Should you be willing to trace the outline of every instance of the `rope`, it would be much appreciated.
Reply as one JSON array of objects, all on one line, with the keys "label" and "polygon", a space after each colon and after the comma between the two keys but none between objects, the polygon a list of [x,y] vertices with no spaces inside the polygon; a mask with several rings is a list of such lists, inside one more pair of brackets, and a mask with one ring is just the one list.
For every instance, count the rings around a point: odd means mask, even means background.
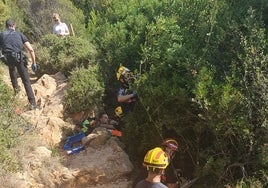
[{"label": "rope", "polygon": [[[149,110],[147,110],[147,109],[142,101],[142,96],[141,98],[139,94],[138,94],[140,102],[143,108],[144,108],[149,119],[149,122],[153,122],[151,123],[155,126],[154,127],[161,138],[163,142],[163,140],[164,140],[162,135],[160,131],[161,130],[158,130],[157,126],[155,122],[156,121],[153,121],[152,117],[149,112]],[[160,104],[159,106],[161,106]]]}]

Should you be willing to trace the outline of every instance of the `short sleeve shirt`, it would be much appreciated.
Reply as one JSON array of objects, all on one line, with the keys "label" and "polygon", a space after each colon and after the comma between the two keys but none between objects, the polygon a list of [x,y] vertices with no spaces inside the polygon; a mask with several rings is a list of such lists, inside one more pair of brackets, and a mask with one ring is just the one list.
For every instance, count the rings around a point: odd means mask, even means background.
[{"label": "short sleeve shirt", "polygon": [[154,183],[146,181],[147,180],[143,180],[139,182],[138,182],[136,186],[134,187],[137,188],[167,188],[167,186],[166,186],[160,182],[154,182]]},{"label": "short sleeve shirt", "polygon": [[26,42],[28,42],[28,40],[26,36],[20,32],[16,31],[12,29],[8,29],[4,31],[0,34],[0,47],[1,47],[3,52],[16,52],[18,53],[22,51],[23,49],[23,44]]},{"label": "short sleeve shirt", "polygon": [[53,33],[58,35],[61,34],[68,32],[68,28],[66,24],[65,23],[61,23],[59,24],[55,24],[53,27]]},{"label": "short sleeve shirt", "polygon": [[[130,99],[124,102],[121,102],[120,105],[122,108],[123,113],[126,113],[133,110],[136,102],[137,100],[137,98],[130,98]],[[133,91],[131,91],[123,87],[120,87],[117,93],[117,97],[119,96],[123,96],[128,95],[133,93]]]},{"label": "short sleeve shirt", "polygon": [[[120,87],[117,93],[117,96],[121,96],[122,95],[123,96],[128,95],[133,93],[133,91],[131,91],[123,87]],[[124,103],[130,103],[136,101],[136,99],[134,98],[132,99],[130,99]]]}]

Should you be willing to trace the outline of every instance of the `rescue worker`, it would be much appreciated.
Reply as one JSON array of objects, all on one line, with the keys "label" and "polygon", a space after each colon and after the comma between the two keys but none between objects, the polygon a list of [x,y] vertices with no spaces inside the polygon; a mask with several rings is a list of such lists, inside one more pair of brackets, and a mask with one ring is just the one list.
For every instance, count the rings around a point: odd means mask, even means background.
[{"label": "rescue worker", "polygon": [[130,84],[132,84],[134,80],[130,73],[130,70],[127,68],[123,66],[120,66],[117,72],[117,80],[120,81],[120,87],[117,93],[117,100],[119,103],[122,109],[123,114],[125,114],[133,110],[136,102],[138,98],[137,96],[137,92],[135,90],[131,90],[130,88]]},{"label": "rescue worker", "polygon": [[167,168],[166,167],[165,173],[162,177],[162,182],[168,186],[168,188],[179,188],[179,183],[180,183],[176,173],[176,170],[172,164],[172,159],[174,158],[175,154],[175,153],[178,149],[178,143],[175,139],[169,138],[165,139],[164,139],[161,145],[161,146],[165,152],[168,156],[170,161],[170,163]]},{"label": "rescue worker", "polygon": [[[167,138],[163,140],[160,147],[161,147],[164,152],[165,152],[169,159],[169,164],[165,170],[165,172],[161,177],[161,182],[165,184],[169,188],[179,188],[179,181],[174,168],[172,165],[172,160],[175,155],[175,153],[178,149],[179,146],[177,141],[175,139],[171,138]],[[134,182],[134,187],[136,183],[142,179],[147,176],[147,172],[145,168],[142,168],[138,176]]]},{"label": "rescue worker", "polygon": [[113,120],[118,123],[115,125],[114,125],[117,130],[121,131],[122,129],[123,122],[122,121],[123,114],[121,106],[117,106],[114,111],[114,115]]},{"label": "rescue worker", "polygon": [[32,62],[32,69],[35,73],[37,70],[37,66],[35,60],[35,53],[33,49],[26,36],[22,33],[15,30],[16,26],[15,21],[8,19],[6,22],[6,30],[0,34],[0,47],[2,51],[3,56],[2,57],[4,62],[8,67],[11,80],[14,91],[18,93],[20,89],[18,84],[17,77],[18,79],[17,70],[24,85],[25,90],[30,104],[30,109],[37,109],[35,97],[32,89],[30,80],[29,75],[27,69],[27,59],[23,52],[23,46],[27,49],[30,54]]},{"label": "rescue worker", "polygon": [[146,168],[147,172],[147,177],[136,184],[135,188],[168,188],[162,183],[161,182],[161,176],[164,172],[165,168],[167,167],[169,163],[169,159],[165,152],[159,147],[156,147],[156,148],[149,150],[146,154],[144,158],[143,165]]}]

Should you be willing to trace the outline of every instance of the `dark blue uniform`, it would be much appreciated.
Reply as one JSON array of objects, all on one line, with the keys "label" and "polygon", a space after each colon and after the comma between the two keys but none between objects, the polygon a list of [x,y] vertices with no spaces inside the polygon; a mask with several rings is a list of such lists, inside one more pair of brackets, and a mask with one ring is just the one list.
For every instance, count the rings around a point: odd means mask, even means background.
[{"label": "dark blue uniform", "polygon": [[15,91],[19,90],[18,82],[17,80],[18,76],[16,70],[16,68],[21,78],[25,88],[28,99],[31,105],[37,106],[36,105],[36,103],[29,76],[27,69],[27,60],[22,51],[23,51],[23,46],[25,42],[29,42],[26,36],[20,32],[16,31],[12,29],[7,29],[0,34],[0,46],[2,50],[3,55],[6,57],[6,62],[5,62],[9,69],[10,78],[11,78],[12,85]]},{"label": "dark blue uniform", "polygon": [[[123,115],[124,114],[125,114],[131,111],[133,111],[135,104],[137,100],[137,96],[135,96],[124,102],[119,103],[119,104],[122,108]],[[121,96],[133,94],[135,92],[128,89],[128,88],[123,85],[119,88],[119,89],[117,93],[117,96],[123,95]]]}]

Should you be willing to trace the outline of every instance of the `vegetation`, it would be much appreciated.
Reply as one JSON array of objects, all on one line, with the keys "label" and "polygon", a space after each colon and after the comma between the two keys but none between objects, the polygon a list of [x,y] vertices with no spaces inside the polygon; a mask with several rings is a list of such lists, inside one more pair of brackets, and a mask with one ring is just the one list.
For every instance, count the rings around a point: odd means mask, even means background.
[{"label": "vegetation", "polygon": [[69,82],[69,88],[67,89],[67,93],[65,99],[64,107],[67,112],[72,113],[79,112],[90,109],[94,109],[102,106],[102,99],[104,91],[104,88],[101,75],[98,73],[100,72],[97,65],[90,67],[86,69],[84,68],[73,70]]},{"label": "vegetation", "polygon": [[[265,25],[267,2],[263,1],[213,1],[168,1],[148,0],[123,2],[117,0],[103,2],[89,13],[88,31],[94,43],[100,51],[104,71],[110,73],[105,80],[106,86],[111,86],[115,81],[114,73],[119,65],[123,64],[133,70],[141,71],[142,77],[135,86],[139,94],[140,101],[133,113],[125,119],[124,141],[128,146],[129,155],[140,161],[147,149],[160,143],[163,137],[172,136],[180,140],[181,148],[176,162],[188,176],[200,176],[198,187],[220,187],[227,184],[248,187],[255,184],[257,179],[262,186],[266,186],[267,178],[267,162],[263,157],[267,152],[267,62],[267,33]],[[186,160],[180,162],[181,157]]]},{"label": "vegetation", "polygon": [[89,41],[83,39],[78,37],[72,37],[72,36],[62,39],[53,34],[43,35],[36,47],[37,61],[39,65],[39,75],[46,73],[54,74],[60,70],[67,76],[69,76],[72,70],[77,67],[90,67],[95,61],[97,53],[93,45],[89,43]]},{"label": "vegetation", "polygon": [[0,120],[1,124],[0,129],[0,151],[1,149],[0,158],[0,175],[6,174],[6,173],[11,171],[13,172],[18,170],[20,165],[18,161],[17,160],[16,156],[13,156],[12,152],[9,150],[12,148],[17,144],[18,138],[17,138],[19,134],[23,131],[27,124],[23,120],[22,118],[15,115],[14,110],[14,100],[12,96],[12,92],[10,88],[5,85],[1,78],[0,80],[0,99],[1,97],[0,104]]},{"label": "vegetation", "polygon": [[[204,1],[180,0],[133,0],[125,1],[119,0],[107,1],[86,0],[80,1],[26,1],[20,0],[18,5],[22,10],[15,13],[9,10],[18,8],[13,1],[0,1],[1,24],[8,14],[14,14],[13,17],[18,18],[22,30],[36,42],[37,54],[40,73],[54,73],[60,69],[68,76],[70,85],[66,94],[65,109],[69,111],[80,111],[92,105],[99,105],[103,102],[107,109],[114,109],[117,105],[114,97],[117,87],[115,74],[120,63],[142,75],[133,86],[138,90],[139,100],[134,112],[124,118],[124,141],[131,159],[139,163],[148,149],[160,143],[164,137],[173,137],[180,142],[180,150],[174,160],[174,165],[180,167],[187,177],[199,176],[196,187],[223,187],[227,185],[241,187],[266,187],[268,180],[268,127],[267,123],[268,105],[267,51],[268,3],[264,0],[235,0]],[[76,25],[77,35],[62,40],[48,34],[47,23],[53,11],[60,12],[66,20]],[[1,118],[7,118],[9,114],[1,113]],[[0,99],[0,105],[4,102],[2,98],[9,98],[5,95]],[[33,7],[42,7],[35,13]],[[5,90],[2,83],[0,90]],[[3,148],[8,148],[3,144]]]}]

